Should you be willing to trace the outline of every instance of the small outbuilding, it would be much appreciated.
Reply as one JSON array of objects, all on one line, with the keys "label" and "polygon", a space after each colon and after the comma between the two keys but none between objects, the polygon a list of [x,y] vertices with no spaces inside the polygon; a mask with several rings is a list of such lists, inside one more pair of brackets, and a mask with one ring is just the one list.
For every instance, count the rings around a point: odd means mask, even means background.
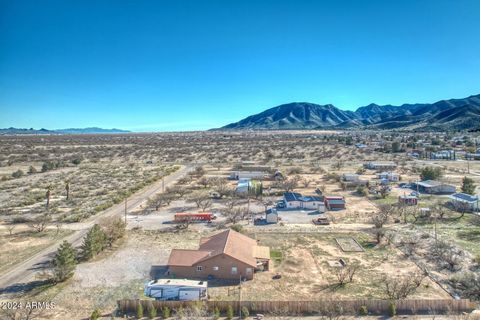
[{"label": "small outbuilding", "polygon": [[342,176],[342,180],[345,181],[349,182],[352,181],[358,181],[360,177],[358,174],[352,173],[344,173]]},{"label": "small outbuilding", "polygon": [[265,213],[265,217],[266,223],[270,224],[273,223],[278,223],[279,219],[278,213],[276,209],[274,208],[268,208]]},{"label": "small outbuilding", "polygon": [[398,199],[399,204],[406,205],[417,205],[418,203],[418,199],[416,196],[408,195],[400,195]]},{"label": "small outbuilding", "polygon": [[328,210],[342,210],[346,208],[346,202],[344,197],[342,196],[326,196],[324,200],[325,200],[325,205]]}]

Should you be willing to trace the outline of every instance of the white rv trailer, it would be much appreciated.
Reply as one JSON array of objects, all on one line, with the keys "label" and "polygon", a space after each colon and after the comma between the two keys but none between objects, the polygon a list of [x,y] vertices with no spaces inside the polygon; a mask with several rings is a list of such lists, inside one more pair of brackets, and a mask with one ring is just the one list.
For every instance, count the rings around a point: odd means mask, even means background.
[{"label": "white rv trailer", "polygon": [[201,281],[182,279],[156,279],[158,280],[153,280],[145,284],[144,292],[146,296],[160,300],[178,300],[182,301],[207,300],[207,281]]}]

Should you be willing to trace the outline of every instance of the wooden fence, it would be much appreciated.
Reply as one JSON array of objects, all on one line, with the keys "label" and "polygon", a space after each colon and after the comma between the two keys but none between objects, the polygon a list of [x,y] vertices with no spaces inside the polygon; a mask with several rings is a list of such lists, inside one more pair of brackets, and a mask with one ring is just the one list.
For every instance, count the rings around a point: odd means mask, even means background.
[{"label": "wooden fence", "polygon": [[[152,305],[158,310],[166,306],[173,310],[180,308],[186,309],[194,307],[207,309],[208,311],[212,311],[217,307],[223,314],[230,305],[236,313],[242,307],[248,308],[250,314],[260,313],[264,314],[294,316],[295,315],[329,315],[334,314],[353,315],[358,314],[361,307],[365,306],[369,313],[379,315],[388,314],[389,307],[392,303],[387,300],[332,300],[310,301],[208,301],[201,302],[197,301],[165,301],[143,300],[128,300],[127,299],[117,301],[118,309],[125,314],[131,313],[135,313],[139,303],[143,305],[144,310],[148,310]],[[396,301],[395,303],[398,314],[459,314],[463,312],[471,312],[476,308],[476,304],[472,301],[465,299],[455,300],[451,299],[431,300],[421,300],[408,299]]]}]

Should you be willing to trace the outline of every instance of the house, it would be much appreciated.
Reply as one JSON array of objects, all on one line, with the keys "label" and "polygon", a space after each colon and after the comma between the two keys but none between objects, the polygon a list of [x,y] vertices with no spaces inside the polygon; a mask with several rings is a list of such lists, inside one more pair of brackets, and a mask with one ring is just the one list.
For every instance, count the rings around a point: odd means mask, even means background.
[{"label": "house", "polygon": [[240,278],[249,280],[253,279],[255,270],[268,270],[270,258],[270,252],[269,247],[259,246],[255,240],[233,230],[229,229],[209,237],[201,238],[199,248],[196,250],[172,249],[167,265],[169,275],[178,278],[205,279],[226,279],[239,280]]},{"label": "house", "polygon": [[266,173],[262,171],[234,171],[233,173],[232,171],[229,177],[229,178],[233,180],[248,179],[255,179],[262,180],[266,175]]},{"label": "house", "polygon": [[350,173],[344,173],[342,176],[342,180],[348,182],[358,181],[359,180],[359,176],[358,174]]},{"label": "house", "polygon": [[392,172],[382,172],[378,174],[377,177],[382,180],[384,179],[388,181],[389,182],[398,182],[400,179],[400,177],[398,173]]},{"label": "house", "polygon": [[279,218],[277,210],[274,208],[269,208],[271,209],[267,209],[265,213],[266,215],[265,219],[266,223],[277,223],[279,220]]},{"label": "house", "polygon": [[355,146],[356,148],[363,149],[367,148],[368,146],[364,144],[360,143],[356,143]]},{"label": "house", "polygon": [[325,199],[325,205],[328,210],[341,210],[346,208],[346,202],[343,196],[326,196]]},{"label": "house", "polygon": [[299,193],[289,192],[285,192],[284,195],[283,200],[285,204],[285,209],[305,209],[318,210],[320,213],[325,212],[325,208],[324,199],[322,196],[304,196]]},{"label": "house", "polygon": [[397,166],[394,162],[390,161],[385,161],[381,162],[369,162],[363,165],[367,169],[375,170],[379,170],[386,171],[395,169]]},{"label": "house", "polygon": [[425,181],[417,182],[413,184],[415,189],[416,188],[421,192],[431,194],[444,194],[455,193],[457,188],[453,185],[448,184],[441,182],[433,180],[427,180]]},{"label": "house", "polygon": [[202,281],[182,279],[159,279],[157,280],[153,280],[147,283],[144,288],[144,292],[145,296],[153,298],[157,300],[178,300],[182,301],[207,300],[207,287],[208,285],[206,281]]},{"label": "house", "polygon": [[443,150],[435,152],[434,152],[430,154],[430,158],[433,159],[441,159],[452,160],[456,160],[456,155],[454,150]]},{"label": "house", "polygon": [[480,199],[479,195],[475,196],[463,193],[456,193],[449,196],[450,199],[452,204],[453,204],[454,208],[461,209],[468,211],[480,211]]},{"label": "house", "polygon": [[418,203],[418,199],[416,196],[408,195],[400,195],[398,198],[398,203],[404,205],[417,205]]}]

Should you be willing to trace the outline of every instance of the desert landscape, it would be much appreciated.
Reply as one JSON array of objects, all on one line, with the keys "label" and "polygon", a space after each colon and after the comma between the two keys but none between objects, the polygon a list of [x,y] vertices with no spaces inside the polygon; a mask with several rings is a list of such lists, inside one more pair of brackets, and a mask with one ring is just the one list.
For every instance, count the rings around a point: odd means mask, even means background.
[{"label": "desert landscape", "polygon": [[[209,282],[208,299],[212,301],[238,301],[240,289],[243,301],[290,301],[380,299],[395,301],[405,299],[433,300],[478,299],[480,215],[452,206],[449,195],[418,192],[414,185],[433,170],[437,175],[435,179],[453,185],[459,192],[466,176],[475,186],[480,184],[480,162],[463,160],[461,154],[465,144],[480,139],[476,134],[464,135],[460,144],[457,137],[430,133],[405,134],[384,132],[306,131],[267,131],[263,132],[208,132],[152,134],[1,136],[1,239],[2,301],[26,300],[53,301],[55,310],[42,310],[41,317],[64,319],[74,314],[87,317],[96,312],[122,316],[116,302],[123,299],[149,299],[144,294],[144,285],[150,279],[164,278],[172,249],[195,250],[200,239],[226,229],[234,229],[270,249],[269,271],[258,271],[253,279],[242,283],[213,278]],[[344,200],[344,208],[332,209],[283,208],[287,193],[321,197],[335,196]],[[76,251],[76,266],[68,278],[56,279],[56,267],[49,263],[62,241],[70,239]],[[424,159],[425,155],[412,156],[410,141],[421,139],[426,146],[423,150],[456,150],[459,159]],[[111,241],[103,248],[85,258],[85,240],[97,225]],[[176,220],[180,212],[210,212],[215,219],[206,221]],[[262,177],[253,179],[261,184],[242,193],[237,175],[253,173]],[[369,167],[374,163],[391,166],[389,170],[400,176],[393,181],[379,179],[382,170]],[[416,205],[401,205],[399,197],[415,193]],[[279,218],[273,223],[265,223],[265,213],[274,207]],[[32,256],[40,260],[30,266],[36,270],[27,274],[22,272]],[[312,223],[320,217],[329,222],[325,226]],[[427,147],[432,140],[442,141],[434,147]]]}]

